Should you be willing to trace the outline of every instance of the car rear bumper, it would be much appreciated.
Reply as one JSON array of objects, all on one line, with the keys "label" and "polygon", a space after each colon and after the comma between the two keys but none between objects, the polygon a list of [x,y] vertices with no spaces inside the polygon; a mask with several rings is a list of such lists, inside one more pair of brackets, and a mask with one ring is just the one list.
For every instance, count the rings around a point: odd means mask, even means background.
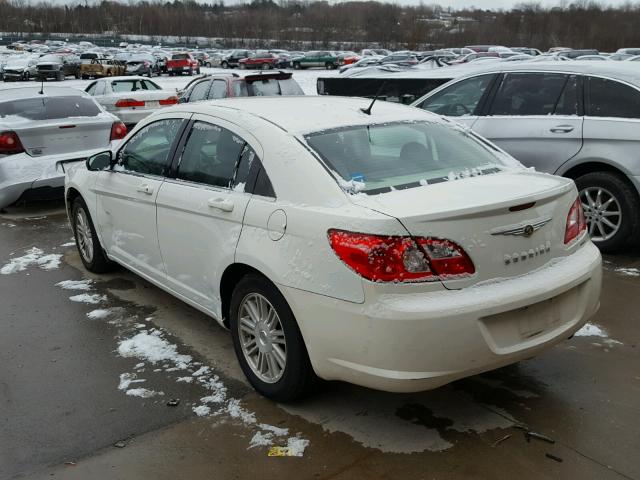
[{"label": "car rear bumper", "polygon": [[399,392],[411,392],[431,389],[461,378],[504,366],[535,355],[572,335],[598,310],[601,285],[601,257],[597,248],[587,240],[576,252],[539,270],[520,277],[459,290],[444,290],[423,294],[376,294],[375,287],[365,288],[365,303],[356,304],[287,287],[279,286],[298,320],[315,371],[322,379],[341,380],[375,389]]},{"label": "car rear bumper", "polygon": [[0,157],[0,208],[6,207],[14,203],[28,191],[34,189],[47,187],[54,188],[64,187],[64,172],[56,166],[59,162],[74,161],[83,161],[91,155],[110,149],[116,142],[112,142],[103,148],[76,152],[71,152],[66,154],[37,157],[31,157],[25,153]]}]

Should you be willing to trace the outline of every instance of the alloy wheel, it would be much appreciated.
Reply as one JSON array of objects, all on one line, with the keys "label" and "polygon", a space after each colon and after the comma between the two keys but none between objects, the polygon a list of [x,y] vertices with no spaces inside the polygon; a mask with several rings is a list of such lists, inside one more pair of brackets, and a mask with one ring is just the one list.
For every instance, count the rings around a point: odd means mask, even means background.
[{"label": "alloy wheel", "polygon": [[585,215],[589,234],[592,240],[596,241],[604,241],[613,237],[619,231],[622,224],[622,209],[620,203],[612,193],[603,187],[588,187],[580,191],[580,198]]},{"label": "alloy wheel", "polygon": [[276,383],[283,375],[286,367],[287,357],[287,349],[285,335],[279,315],[267,298],[258,293],[250,293],[244,297],[239,306],[238,313],[238,332],[241,348],[245,358],[253,373],[262,381],[268,383]]}]

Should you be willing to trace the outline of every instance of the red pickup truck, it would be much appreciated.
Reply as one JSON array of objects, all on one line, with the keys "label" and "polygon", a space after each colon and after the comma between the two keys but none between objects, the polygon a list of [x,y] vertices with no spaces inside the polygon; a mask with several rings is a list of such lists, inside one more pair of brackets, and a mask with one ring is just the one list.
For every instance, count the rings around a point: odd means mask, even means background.
[{"label": "red pickup truck", "polygon": [[166,63],[166,70],[170,76],[186,73],[191,76],[195,73],[200,75],[200,66],[198,61],[189,53],[175,53]]}]

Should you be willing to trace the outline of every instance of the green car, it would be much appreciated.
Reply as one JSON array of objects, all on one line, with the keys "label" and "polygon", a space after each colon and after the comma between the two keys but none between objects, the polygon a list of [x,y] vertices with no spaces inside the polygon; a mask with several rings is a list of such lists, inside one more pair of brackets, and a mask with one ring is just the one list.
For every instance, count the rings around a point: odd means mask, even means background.
[{"label": "green car", "polygon": [[338,68],[340,65],[340,60],[338,56],[335,52],[327,51],[314,51],[310,52],[307,52],[303,57],[294,59],[293,64],[294,69],[301,69],[317,67],[325,68],[328,70]]}]

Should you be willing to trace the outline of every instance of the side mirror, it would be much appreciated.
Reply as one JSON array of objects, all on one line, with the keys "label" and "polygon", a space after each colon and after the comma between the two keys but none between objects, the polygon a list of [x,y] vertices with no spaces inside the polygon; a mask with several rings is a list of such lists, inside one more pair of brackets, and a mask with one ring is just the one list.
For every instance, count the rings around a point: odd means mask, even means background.
[{"label": "side mirror", "polygon": [[105,151],[94,155],[90,157],[86,161],[86,166],[89,171],[101,171],[109,169],[112,165],[112,160],[113,156],[111,151]]},{"label": "side mirror", "polygon": [[188,97],[179,97],[178,99],[178,103],[181,104],[188,103],[187,98]]}]

